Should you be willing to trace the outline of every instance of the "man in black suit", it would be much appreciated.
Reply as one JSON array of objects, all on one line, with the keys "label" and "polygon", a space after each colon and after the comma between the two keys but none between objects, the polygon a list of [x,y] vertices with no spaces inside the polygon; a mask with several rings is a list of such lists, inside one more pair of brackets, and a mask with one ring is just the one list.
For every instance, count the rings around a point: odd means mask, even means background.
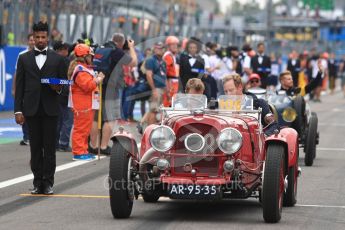
[{"label": "man in black suit", "polygon": [[251,65],[253,72],[259,75],[261,79],[261,86],[262,88],[266,88],[269,83],[268,77],[271,71],[271,62],[270,58],[266,55],[264,54],[265,50],[265,46],[264,43],[258,43],[257,48],[257,55],[254,56],[251,60]]},{"label": "man in black suit", "polygon": [[65,70],[63,58],[52,50],[48,49],[48,24],[40,22],[33,25],[35,44],[34,50],[29,51],[19,57],[17,66],[15,103],[14,110],[16,123],[23,124],[25,120],[29,127],[29,131],[31,158],[31,169],[34,175],[32,194],[44,194],[48,195],[53,194],[54,177],[56,165],[56,158],[55,154],[57,122],[59,113],[59,107],[58,96],[61,91],[61,85],[53,85],[41,84],[41,78],[66,78],[64,71]]},{"label": "man in black suit", "polygon": [[192,78],[203,78],[203,77],[205,73],[205,61],[199,54],[199,53],[201,49],[201,44],[198,40],[191,39],[187,42],[186,46],[186,50],[180,56],[180,71],[179,73],[183,91],[185,91],[185,88],[188,80]]},{"label": "man in black suit", "polygon": [[289,71],[290,71],[292,76],[294,88],[298,86],[298,76],[301,70],[300,60],[298,59],[298,55],[297,51],[293,50],[291,54],[290,55],[290,59],[288,60],[287,69]]}]

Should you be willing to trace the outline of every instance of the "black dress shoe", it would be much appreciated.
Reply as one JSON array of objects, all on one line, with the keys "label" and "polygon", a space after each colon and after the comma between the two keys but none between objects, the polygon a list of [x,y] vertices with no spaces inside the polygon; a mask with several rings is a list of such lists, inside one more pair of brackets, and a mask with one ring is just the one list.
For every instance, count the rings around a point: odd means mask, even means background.
[{"label": "black dress shoe", "polygon": [[43,191],[43,194],[47,195],[51,195],[54,194],[53,189],[53,187],[51,186],[46,186]]},{"label": "black dress shoe", "polygon": [[32,191],[31,189],[31,194],[35,195],[40,194],[42,194],[42,189],[39,187],[34,187]]}]

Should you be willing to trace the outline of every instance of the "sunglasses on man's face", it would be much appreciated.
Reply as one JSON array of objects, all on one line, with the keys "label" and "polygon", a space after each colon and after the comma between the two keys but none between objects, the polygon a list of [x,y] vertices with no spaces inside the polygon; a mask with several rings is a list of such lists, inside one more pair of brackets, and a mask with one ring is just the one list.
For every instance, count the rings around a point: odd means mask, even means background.
[{"label": "sunglasses on man's face", "polygon": [[259,83],[259,80],[251,80],[250,83]]}]

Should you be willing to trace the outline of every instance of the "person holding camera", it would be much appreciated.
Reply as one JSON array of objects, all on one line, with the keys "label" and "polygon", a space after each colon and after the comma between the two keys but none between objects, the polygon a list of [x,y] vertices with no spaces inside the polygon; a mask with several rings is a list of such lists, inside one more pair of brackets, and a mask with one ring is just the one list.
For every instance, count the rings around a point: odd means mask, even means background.
[{"label": "person holding camera", "polygon": [[[118,122],[121,118],[121,101],[122,91],[125,85],[123,74],[123,65],[127,65],[133,67],[137,66],[137,58],[134,41],[130,40],[126,40],[124,34],[120,33],[113,33],[112,41],[115,45],[115,47],[111,53],[110,67],[111,71],[110,73],[105,73],[105,84],[103,84],[102,101],[102,119],[103,123],[100,147],[101,153],[105,155],[110,155],[110,148],[108,143]],[[98,146],[97,139],[98,134],[97,123],[94,121],[91,132],[90,139],[90,147],[89,151],[93,153],[97,153]],[[126,43],[128,47],[128,53],[124,52]],[[95,120],[96,122],[98,118],[96,113]]]}]

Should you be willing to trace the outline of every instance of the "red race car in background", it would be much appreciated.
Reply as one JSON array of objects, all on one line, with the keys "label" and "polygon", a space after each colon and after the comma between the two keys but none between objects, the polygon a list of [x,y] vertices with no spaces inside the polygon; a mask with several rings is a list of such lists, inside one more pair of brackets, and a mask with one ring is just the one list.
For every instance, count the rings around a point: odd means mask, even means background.
[{"label": "red race car in background", "polygon": [[213,200],[256,197],[261,202],[263,210],[263,217],[266,222],[274,223],[280,220],[283,206],[294,206],[297,197],[298,163],[298,134],[293,128],[285,128],[278,130],[272,136],[266,136],[261,122],[261,110],[253,110],[253,99],[247,96],[221,96],[218,100],[218,109],[211,110],[207,108],[207,98],[203,95],[176,94],[173,99],[171,108],[161,108],[162,119],[159,125],[152,125],[147,127],[142,137],[140,150],[131,134],[122,129],[113,136],[113,144],[110,161],[109,180],[109,188],[111,209],[114,218],[128,218],[131,214],[134,201],[141,194],[145,202],[157,202],[162,195],[174,199]]}]

